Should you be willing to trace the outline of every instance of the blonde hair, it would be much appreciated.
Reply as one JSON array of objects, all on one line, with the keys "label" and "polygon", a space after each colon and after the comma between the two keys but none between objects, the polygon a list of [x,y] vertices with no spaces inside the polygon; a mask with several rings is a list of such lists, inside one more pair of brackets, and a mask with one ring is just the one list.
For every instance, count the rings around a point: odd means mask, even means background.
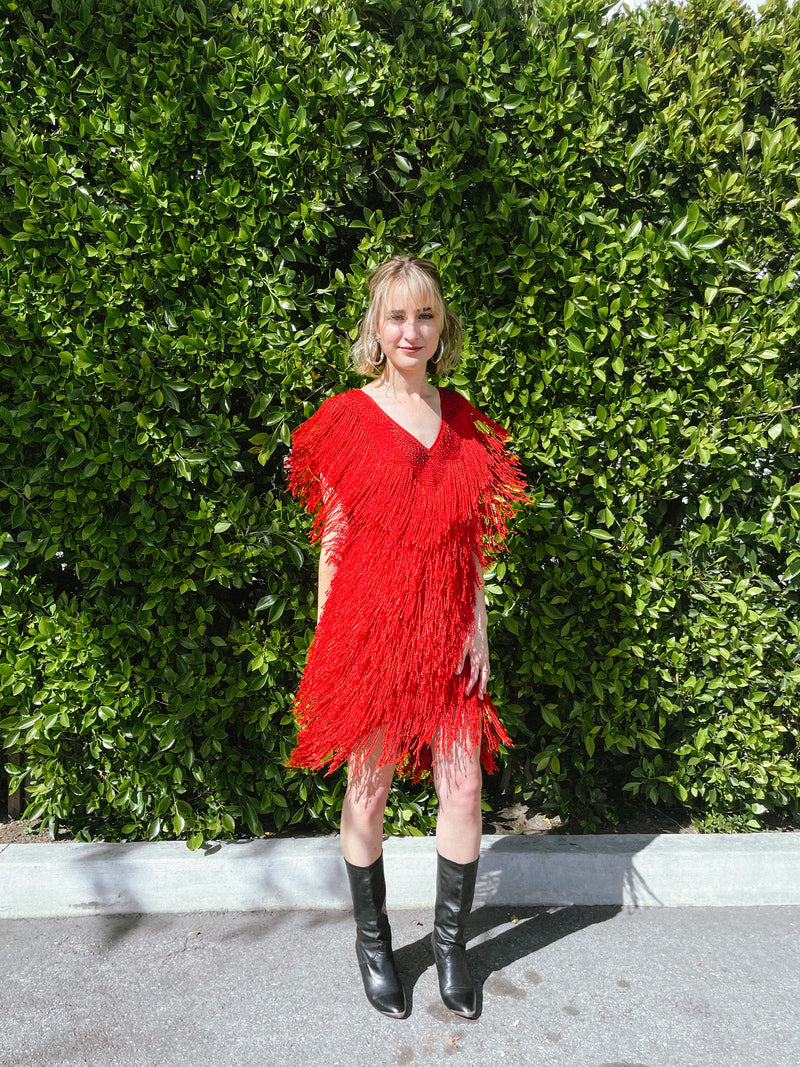
[{"label": "blonde hair", "polygon": [[428,363],[428,373],[446,374],[457,365],[462,349],[462,330],[458,320],[448,307],[444,298],[439,270],[430,260],[405,256],[395,256],[381,264],[369,277],[370,303],[360,324],[358,336],[350,350],[351,361],[359,374],[378,376],[386,362],[376,338],[388,291],[397,282],[402,282],[410,304],[414,307],[430,307],[440,325],[440,355]]}]

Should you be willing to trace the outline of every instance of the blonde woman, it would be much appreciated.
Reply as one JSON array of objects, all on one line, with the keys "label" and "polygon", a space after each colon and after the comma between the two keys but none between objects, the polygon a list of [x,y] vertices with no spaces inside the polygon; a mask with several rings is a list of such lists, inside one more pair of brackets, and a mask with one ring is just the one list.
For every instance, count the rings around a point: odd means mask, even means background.
[{"label": "blonde woman", "polygon": [[462,328],[444,300],[439,272],[430,260],[398,256],[382,264],[370,277],[370,302],[352,353],[356,368],[370,380],[363,386],[331,397],[294,433],[288,467],[290,488],[314,516],[311,539],[320,542],[318,625],[294,707],[300,734],[289,765],[317,769],[347,765],[349,774],[341,821],[341,844],[351,886],[357,931],[356,950],[367,998],[385,1016],[404,1017],[407,1001],[394,964],[386,909],[382,853],[384,809],[395,768],[416,777],[431,768],[439,800],[437,827],[437,895],[432,940],[443,1003],[456,1014],[473,1018],[478,1004],[465,953],[465,924],[472,905],[481,835],[481,764],[491,772],[498,745],[510,743],[487,694],[490,666],[482,571],[504,542],[515,505],[523,499],[524,484],[515,459],[505,448],[507,433],[454,391],[435,387],[428,376],[448,373],[460,357]]}]

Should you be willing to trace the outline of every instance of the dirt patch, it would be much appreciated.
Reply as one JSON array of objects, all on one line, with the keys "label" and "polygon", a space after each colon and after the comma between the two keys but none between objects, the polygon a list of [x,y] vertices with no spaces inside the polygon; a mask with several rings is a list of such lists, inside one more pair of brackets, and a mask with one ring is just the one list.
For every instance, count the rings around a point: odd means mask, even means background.
[{"label": "dirt patch", "polygon": [[[513,803],[492,813],[486,813],[484,820],[484,833],[503,835],[560,835],[580,832],[556,815],[546,815],[523,803]],[[689,816],[673,817],[659,810],[652,809],[639,813],[626,822],[602,827],[596,832],[607,834],[695,834],[700,833]]]},{"label": "dirt patch", "polygon": [[[0,822],[0,845],[27,843],[54,843],[46,826],[39,821],[21,820],[5,820]],[[66,830],[59,830],[57,841],[73,840],[73,835]]]}]

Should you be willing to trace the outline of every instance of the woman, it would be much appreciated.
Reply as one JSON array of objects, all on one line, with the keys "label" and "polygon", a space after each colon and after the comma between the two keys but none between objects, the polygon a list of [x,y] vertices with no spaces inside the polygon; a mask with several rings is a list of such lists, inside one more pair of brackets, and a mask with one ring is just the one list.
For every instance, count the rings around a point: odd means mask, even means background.
[{"label": "woman", "polygon": [[444,374],[458,362],[462,329],[444,301],[438,270],[429,260],[398,256],[382,264],[370,278],[371,300],[352,353],[357,369],[373,379],[364,386],[329,398],[294,434],[288,467],[290,489],[315,516],[311,539],[322,542],[319,569],[319,622],[294,707],[300,734],[289,765],[317,769],[348,764],[349,778],[341,817],[341,844],[351,886],[357,930],[356,949],[367,998],[380,1012],[396,1018],[406,1015],[405,993],[395,970],[386,911],[382,853],[384,809],[395,767],[417,776],[431,767],[439,800],[437,827],[437,889],[433,945],[443,1003],[456,1014],[473,1018],[478,1004],[465,953],[465,924],[472,905],[481,835],[481,764],[493,771],[497,746],[510,742],[485,691],[490,673],[482,570],[502,544],[515,503],[522,500],[524,485],[515,459],[504,450],[506,431],[475,410],[460,394],[432,386],[427,373]]}]

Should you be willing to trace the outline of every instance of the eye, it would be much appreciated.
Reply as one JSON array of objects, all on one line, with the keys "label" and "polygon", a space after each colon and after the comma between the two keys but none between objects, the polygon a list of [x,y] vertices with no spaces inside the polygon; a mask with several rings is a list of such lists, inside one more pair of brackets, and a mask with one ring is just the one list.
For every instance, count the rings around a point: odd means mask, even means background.
[{"label": "eye", "polygon": [[424,319],[432,320],[434,318],[433,314],[429,312],[424,312],[426,313],[422,313],[420,317]]}]

